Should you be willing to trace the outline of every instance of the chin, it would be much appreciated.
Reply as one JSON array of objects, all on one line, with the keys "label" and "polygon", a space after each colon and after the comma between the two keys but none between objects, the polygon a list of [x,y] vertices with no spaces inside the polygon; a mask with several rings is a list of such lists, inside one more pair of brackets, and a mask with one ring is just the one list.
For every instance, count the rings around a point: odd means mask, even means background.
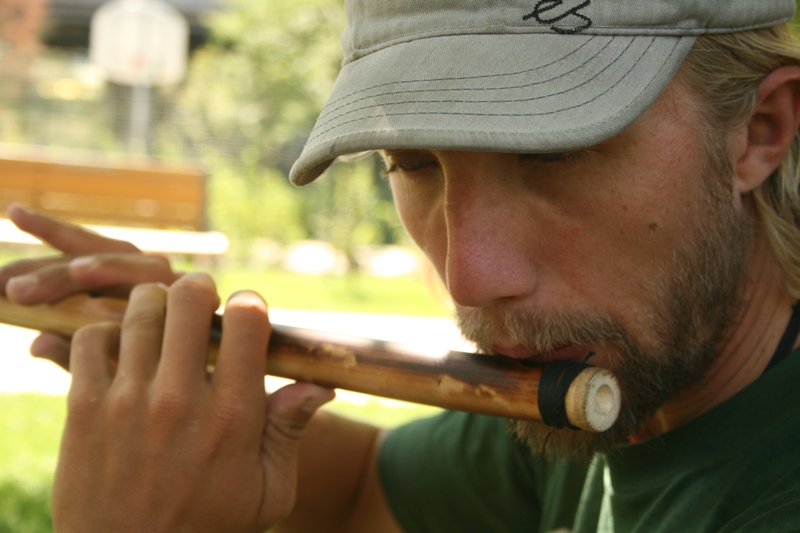
[{"label": "chin", "polygon": [[631,432],[616,425],[606,432],[596,433],[566,428],[559,429],[550,427],[540,422],[524,420],[509,420],[510,429],[520,441],[526,444],[534,454],[553,460],[568,460],[588,463],[597,453],[608,453],[618,446],[628,442],[628,436]]}]

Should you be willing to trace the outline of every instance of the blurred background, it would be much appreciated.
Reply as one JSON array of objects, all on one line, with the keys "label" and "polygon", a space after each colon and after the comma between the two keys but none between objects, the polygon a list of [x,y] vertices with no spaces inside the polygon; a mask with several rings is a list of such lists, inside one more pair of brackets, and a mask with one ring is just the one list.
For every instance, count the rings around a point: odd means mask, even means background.
[{"label": "blurred background", "polygon": [[[338,274],[359,271],[386,277],[417,273],[420,268],[396,219],[389,190],[375,157],[367,157],[331,169],[332,179],[324,179],[298,190],[286,180],[331,86],[341,60],[339,40],[344,25],[342,0],[271,0],[265,3],[242,0],[122,0],[114,3],[130,23],[115,26],[110,36],[92,32],[91,21],[103,0],[0,0],[0,155],[123,167],[162,166],[202,168],[205,174],[207,229],[224,233],[230,245],[214,266],[281,267],[320,274]],[[131,6],[158,3],[172,7],[188,24],[182,51],[171,51],[176,44],[163,27],[146,24],[145,16],[134,25]],[[147,62],[148,50],[186,58],[180,73],[136,81],[136,62]],[[101,62],[130,66],[129,73],[108,71]],[[381,261],[381,252],[392,251],[391,259]],[[298,243],[317,242],[298,250]],[[138,52],[128,49],[145,46]]]},{"label": "blurred background", "polygon": [[[212,271],[223,297],[243,288],[256,289],[269,300],[273,321],[439,347],[461,347],[446,300],[397,220],[380,164],[370,155],[334,165],[327,177],[298,190],[286,178],[325,100],[341,62],[340,37],[344,24],[343,0],[0,0],[0,209],[16,201],[133,240],[143,249],[168,254],[179,269]],[[49,489],[56,460],[69,375],[51,364],[26,355],[35,332],[0,325],[0,436],[0,533],[50,533]],[[436,411],[429,408],[344,393],[330,409],[389,426]],[[15,231],[0,211],[0,264],[52,252]]]}]

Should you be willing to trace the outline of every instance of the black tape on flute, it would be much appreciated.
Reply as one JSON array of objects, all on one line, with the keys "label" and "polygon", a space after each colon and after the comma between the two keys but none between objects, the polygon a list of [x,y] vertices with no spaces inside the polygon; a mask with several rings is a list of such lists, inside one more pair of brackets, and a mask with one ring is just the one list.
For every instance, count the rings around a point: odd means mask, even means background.
[{"label": "black tape on flute", "polygon": [[583,362],[569,361],[558,361],[545,365],[543,369],[538,389],[538,405],[542,420],[546,425],[556,428],[569,428],[575,430],[581,429],[570,423],[567,415],[565,402],[570,386],[576,377],[584,370],[592,366],[585,362],[595,353],[591,353]]}]

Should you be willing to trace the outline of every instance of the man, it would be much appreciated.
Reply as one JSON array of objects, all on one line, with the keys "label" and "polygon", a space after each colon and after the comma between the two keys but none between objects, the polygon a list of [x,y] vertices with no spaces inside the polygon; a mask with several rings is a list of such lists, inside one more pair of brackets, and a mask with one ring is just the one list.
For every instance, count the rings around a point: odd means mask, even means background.
[{"label": "man", "polygon": [[[31,304],[84,290],[130,290],[130,306],[121,329],[101,324],[80,330],[69,351],[52,335],[38,339],[31,351],[69,365],[73,376],[69,412],[54,490],[54,520],[58,531],[261,531],[278,522],[275,531],[800,531],[800,419],[798,399],[800,313],[792,311],[800,288],[796,133],[800,124],[800,50],[784,28],[794,11],[792,0],[649,2],[626,0],[468,2],[350,1],[344,68],[291,177],[296,184],[309,183],[338,155],[380,149],[403,223],[438,271],[454,302],[462,331],[488,353],[541,362],[587,359],[618,374],[624,392],[621,418],[610,431],[598,435],[528,423],[503,420],[452,412],[387,433],[316,410],[332,393],[307,384],[294,384],[265,398],[261,381],[269,327],[264,303],[252,293],[239,293],[228,303],[219,362],[213,376],[207,376],[204,361],[210,313],[218,305],[212,281],[202,274],[178,275],[163,261],[18,208],[10,212],[17,224],[61,249],[67,256],[8,265],[0,275],[10,299]],[[116,354],[120,362],[114,374],[107,361]]]}]

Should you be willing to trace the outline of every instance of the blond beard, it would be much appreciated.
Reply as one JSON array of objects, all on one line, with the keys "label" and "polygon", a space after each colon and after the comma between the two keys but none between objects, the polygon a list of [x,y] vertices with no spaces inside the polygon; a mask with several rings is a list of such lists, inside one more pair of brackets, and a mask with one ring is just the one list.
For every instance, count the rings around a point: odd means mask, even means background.
[{"label": "blond beard", "polygon": [[491,309],[471,308],[460,311],[457,318],[462,334],[485,353],[490,353],[495,339],[503,337],[536,353],[547,354],[564,345],[589,346],[606,356],[621,385],[623,402],[619,418],[610,430],[600,433],[551,428],[539,422],[511,420],[510,425],[514,432],[534,450],[551,457],[587,459],[627,442],[659,408],[679,394],[702,384],[710,367],[719,355],[720,348],[741,308],[740,291],[744,281],[748,254],[752,241],[752,225],[746,215],[737,213],[730,202],[729,191],[720,184],[724,181],[705,178],[705,193],[681,247],[675,250],[669,263],[665,264],[645,288],[650,297],[646,339],[637,339],[613,316],[598,310],[523,311],[497,307]]}]

